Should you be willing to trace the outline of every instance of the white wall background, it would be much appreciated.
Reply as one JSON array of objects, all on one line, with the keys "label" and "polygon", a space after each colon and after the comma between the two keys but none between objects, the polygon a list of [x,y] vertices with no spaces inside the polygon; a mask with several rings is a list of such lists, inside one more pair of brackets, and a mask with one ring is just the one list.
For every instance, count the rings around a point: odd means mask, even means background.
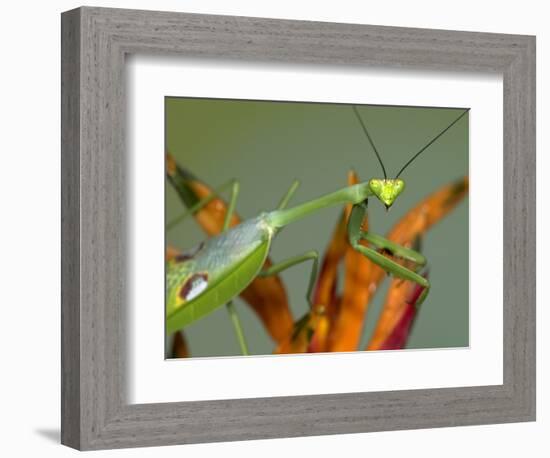
[{"label": "white wall background", "polygon": [[[77,453],[59,445],[60,401],[60,325],[60,222],[60,160],[59,156],[60,92],[60,12],[80,5],[73,1],[57,0],[53,2],[26,1],[5,3],[2,9],[0,91],[0,344],[2,366],[0,384],[1,451],[4,456],[69,456]],[[500,457],[549,456],[550,400],[548,395],[550,315],[544,307],[549,298],[544,282],[550,272],[543,264],[549,245],[543,234],[549,231],[548,214],[543,212],[543,204],[550,196],[542,178],[550,172],[548,156],[542,153],[550,147],[544,127],[549,123],[548,87],[550,64],[550,31],[543,1],[527,0],[521,2],[465,0],[458,2],[427,1],[318,1],[190,0],[184,1],[152,0],[97,1],[93,4],[101,6],[181,11],[205,13],[422,27],[537,35],[538,125],[538,270],[539,274],[538,343],[538,422],[532,423],[305,438],[100,452],[98,456],[185,456],[190,457],[225,456],[295,456],[303,454],[325,457],[342,455],[432,457],[496,456]]]}]

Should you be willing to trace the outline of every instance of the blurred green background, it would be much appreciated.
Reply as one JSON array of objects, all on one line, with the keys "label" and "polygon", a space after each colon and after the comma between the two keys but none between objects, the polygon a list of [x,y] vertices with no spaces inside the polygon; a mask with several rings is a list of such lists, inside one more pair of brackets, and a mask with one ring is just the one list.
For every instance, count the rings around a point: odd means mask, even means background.
[{"label": "blurred green background", "polygon": [[[166,97],[166,149],[174,155],[179,163],[214,188],[235,177],[242,185],[236,209],[243,219],[274,208],[294,179],[300,179],[301,185],[291,204],[300,203],[345,186],[348,169],[355,168],[361,180],[384,176],[350,105],[333,104],[184,98]],[[429,261],[432,289],[417,318],[407,348],[463,347],[469,345],[469,225],[468,198],[430,231],[424,240],[423,251]],[[388,214],[379,202],[372,200],[369,206],[370,229],[382,235],[418,201],[441,186],[468,174],[468,116],[465,116],[417,159],[401,176],[406,182],[406,188]],[[359,105],[359,111],[383,159],[389,178],[393,177],[407,160],[460,114],[460,109]],[[316,249],[323,254],[342,208],[331,208],[291,225],[276,238],[272,246],[271,257],[275,262],[311,249]],[[192,357],[240,355],[239,349],[226,309],[222,308],[185,329]],[[273,344],[255,314],[239,298],[236,304],[252,354],[271,354]],[[311,264],[307,263],[290,269],[282,274],[295,318],[302,316],[308,308],[304,296]],[[183,249],[192,248],[204,238],[202,231],[191,218],[166,234],[166,242]],[[387,287],[387,280],[370,305],[360,347],[365,346],[377,320]],[[182,213],[183,207],[171,186],[166,184],[166,221]]]}]

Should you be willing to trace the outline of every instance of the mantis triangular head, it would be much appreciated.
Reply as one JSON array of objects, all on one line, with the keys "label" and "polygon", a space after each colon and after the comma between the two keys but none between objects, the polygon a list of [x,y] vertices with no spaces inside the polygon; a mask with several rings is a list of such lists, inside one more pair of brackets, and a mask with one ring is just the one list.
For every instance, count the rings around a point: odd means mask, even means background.
[{"label": "mantis triangular head", "polygon": [[401,179],[371,179],[369,182],[369,188],[373,193],[385,206],[387,210],[392,206],[397,197],[401,194],[405,187],[405,182]]}]

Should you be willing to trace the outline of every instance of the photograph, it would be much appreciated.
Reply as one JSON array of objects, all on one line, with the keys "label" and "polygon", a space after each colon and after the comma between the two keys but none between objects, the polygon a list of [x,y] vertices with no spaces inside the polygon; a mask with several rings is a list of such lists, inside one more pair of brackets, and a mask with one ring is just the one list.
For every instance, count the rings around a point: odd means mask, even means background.
[{"label": "photograph", "polygon": [[397,350],[457,348],[469,347],[469,108],[326,103],[316,102],[223,99],[165,96],[165,253],[165,355],[167,359]]}]

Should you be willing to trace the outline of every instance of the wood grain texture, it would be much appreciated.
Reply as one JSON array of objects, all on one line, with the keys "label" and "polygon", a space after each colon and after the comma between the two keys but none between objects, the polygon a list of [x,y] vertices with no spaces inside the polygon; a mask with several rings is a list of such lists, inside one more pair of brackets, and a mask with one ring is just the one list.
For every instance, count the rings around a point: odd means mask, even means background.
[{"label": "wood grain texture", "polygon": [[[533,420],[535,416],[535,38],[526,36],[250,18],[94,8],[85,7],[62,14],[62,247],[62,443],[80,450],[362,432]],[[128,155],[125,146],[125,97],[124,56],[147,53],[187,57],[248,60],[280,65],[315,65],[330,64],[355,68],[375,66],[502,73],[504,80],[504,385],[401,391],[139,405],[129,405],[126,400],[125,336],[127,297],[126,199]]]},{"label": "wood grain texture", "polygon": [[79,235],[80,231],[79,200],[80,190],[79,186],[80,174],[79,154],[80,146],[80,76],[79,65],[80,59],[79,14],[74,10],[63,17],[61,33],[61,79],[62,99],[61,104],[62,120],[61,143],[61,181],[61,232],[62,240],[61,249],[62,263],[61,278],[62,286],[61,297],[62,305],[61,348],[62,372],[61,377],[62,443],[78,448],[80,443],[80,334],[78,330],[80,319],[80,287],[79,270],[80,266]]}]

